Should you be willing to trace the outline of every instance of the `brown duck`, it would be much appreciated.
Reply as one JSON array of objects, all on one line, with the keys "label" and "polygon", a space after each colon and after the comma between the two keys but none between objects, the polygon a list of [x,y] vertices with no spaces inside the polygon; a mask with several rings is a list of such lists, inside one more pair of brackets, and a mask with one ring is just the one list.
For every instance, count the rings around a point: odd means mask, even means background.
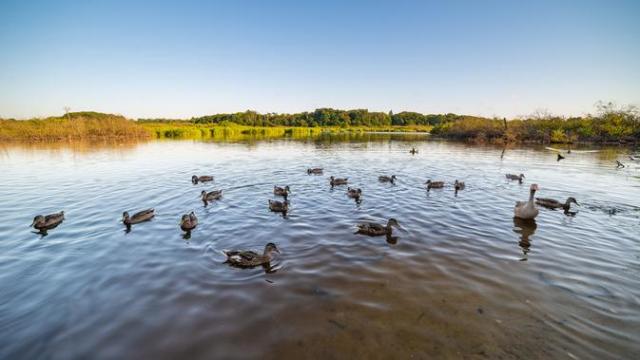
[{"label": "brown duck", "polygon": [[193,175],[192,178],[192,182],[193,184],[197,184],[200,182],[209,182],[214,180],[214,177],[212,176],[199,176]]},{"label": "brown duck", "polygon": [[131,216],[127,211],[123,212],[122,222],[128,227],[132,225],[151,220],[155,215],[154,209],[148,209],[137,212]]},{"label": "brown duck", "polygon": [[249,268],[264,265],[269,265],[273,257],[273,253],[280,253],[275,244],[270,242],[266,244],[262,254],[252,251],[241,250],[223,251],[227,259],[225,262],[237,267]]},{"label": "brown duck", "polygon": [[380,236],[384,235],[391,236],[392,232],[392,227],[398,227],[399,229],[399,224],[396,219],[390,218],[388,221],[386,226],[381,224],[369,222],[358,224],[356,233],[363,234],[371,236]]},{"label": "brown duck", "polygon": [[443,188],[444,186],[444,181],[433,181],[429,179],[425,184],[427,186],[427,190],[430,191],[430,189],[435,188]]},{"label": "brown duck", "polygon": [[59,211],[61,212],[42,216],[44,215],[39,215],[35,216],[31,225],[33,227],[41,232],[45,232],[56,227],[63,222],[64,218],[64,211]]},{"label": "brown duck", "polygon": [[333,186],[342,185],[346,185],[348,182],[348,178],[334,178],[334,176],[331,176],[330,179],[330,184],[333,188]]},{"label": "brown duck", "polygon": [[181,229],[186,232],[189,233],[193,230],[195,229],[198,224],[198,220],[194,212],[193,211],[188,214],[183,215],[179,224]]},{"label": "brown duck", "polygon": [[209,192],[207,192],[203,190],[202,192],[201,190],[201,198],[204,203],[205,206],[208,205],[208,202],[218,200],[222,197],[222,190],[217,190]]}]

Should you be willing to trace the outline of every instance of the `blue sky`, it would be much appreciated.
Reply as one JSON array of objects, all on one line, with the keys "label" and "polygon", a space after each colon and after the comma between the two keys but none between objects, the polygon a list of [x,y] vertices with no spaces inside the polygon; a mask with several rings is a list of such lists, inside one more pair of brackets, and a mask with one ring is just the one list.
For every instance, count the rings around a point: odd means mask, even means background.
[{"label": "blue sky", "polygon": [[117,113],[130,117],[186,117],[251,109],[263,112],[295,112],[324,107],[440,113],[449,112],[490,116],[519,116],[544,108],[555,114],[576,115],[592,112],[598,99],[640,106],[640,1],[497,1],[231,1],[26,1],[0,0],[0,116],[21,118],[60,114],[67,105],[74,111],[89,110]]}]

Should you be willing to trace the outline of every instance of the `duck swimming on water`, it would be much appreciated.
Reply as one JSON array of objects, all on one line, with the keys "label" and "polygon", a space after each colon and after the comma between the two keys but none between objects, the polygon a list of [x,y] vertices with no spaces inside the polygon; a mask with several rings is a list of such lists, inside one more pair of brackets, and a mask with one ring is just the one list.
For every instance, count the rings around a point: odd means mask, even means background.
[{"label": "duck swimming on water", "polygon": [[130,229],[131,225],[151,220],[155,215],[155,211],[152,207],[151,209],[142,210],[130,216],[127,211],[123,212],[122,222]]},{"label": "duck swimming on water", "polygon": [[60,211],[59,213],[50,214],[45,216],[41,215],[35,216],[31,225],[31,226],[43,233],[58,226],[59,224],[63,222],[64,218],[64,211]]},{"label": "duck swimming on water", "polygon": [[179,224],[181,229],[186,232],[189,233],[193,230],[195,229],[198,224],[198,220],[194,212],[193,211],[188,214],[183,215]]},{"label": "duck swimming on water", "polygon": [[526,220],[535,219],[540,211],[536,207],[534,199],[535,192],[539,189],[537,184],[532,184],[530,187],[530,196],[528,202],[517,201],[514,210],[514,217]]},{"label": "duck swimming on water", "polygon": [[213,201],[218,200],[222,197],[222,190],[217,190],[209,192],[206,192],[204,189],[201,193],[201,198],[204,203],[205,206],[207,206],[209,201]]},{"label": "duck swimming on water", "polygon": [[274,195],[281,196],[282,196],[286,199],[287,199],[290,189],[288,185],[284,187],[282,187],[274,186],[274,190],[273,191]]},{"label": "duck swimming on water", "polygon": [[465,188],[465,183],[463,182],[461,182],[456,179],[454,183],[454,188],[456,193],[461,190],[464,190]]},{"label": "duck swimming on water", "polygon": [[245,268],[249,268],[264,265],[269,265],[273,257],[273,253],[280,253],[279,249],[277,248],[275,244],[270,242],[266,244],[262,254],[252,251],[235,250],[229,251],[223,251],[223,253],[227,258],[226,262],[233,266]]},{"label": "duck swimming on water", "polygon": [[333,188],[333,186],[342,185],[346,185],[348,182],[348,178],[334,178],[334,176],[331,176],[330,179],[330,184]]},{"label": "duck swimming on water", "polygon": [[362,190],[359,188],[354,188],[348,187],[347,192],[347,196],[356,200],[357,201],[359,201],[361,197],[362,193]]},{"label": "duck swimming on water", "polygon": [[203,176],[199,176],[193,175],[192,178],[192,182],[193,184],[197,184],[200,182],[209,182],[214,180],[213,176],[209,176],[207,175]]},{"label": "duck swimming on water", "polygon": [[444,186],[444,181],[433,181],[430,179],[425,182],[425,185],[427,185],[427,191],[430,191],[430,189],[435,188],[443,188]]},{"label": "duck swimming on water", "polygon": [[568,197],[564,204],[557,200],[549,198],[536,198],[536,204],[547,208],[554,209],[562,209],[566,211],[570,210],[571,203],[574,203],[579,206],[578,203],[574,197]]},{"label": "duck swimming on water", "polygon": [[522,184],[524,178],[525,178],[524,174],[520,173],[522,174],[517,175],[513,174],[505,174],[505,177],[509,180],[515,180],[519,181],[520,184]]},{"label": "duck swimming on water", "polygon": [[307,174],[316,174],[316,175],[324,173],[322,168],[310,168],[308,169],[307,170]]},{"label": "duck swimming on water", "polygon": [[383,175],[381,176],[379,176],[378,179],[381,182],[388,182],[392,184],[395,184],[396,176],[394,175],[389,176]]},{"label": "duck swimming on water", "polygon": [[396,219],[390,218],[388,221],[386,226],[381,224],[369,222],[358,224],[356,233],[363,234],[371,236],[380,236],[384,235],[391,236],[392,232],[392,227],[398,227],[399,229],[399,224]]}]

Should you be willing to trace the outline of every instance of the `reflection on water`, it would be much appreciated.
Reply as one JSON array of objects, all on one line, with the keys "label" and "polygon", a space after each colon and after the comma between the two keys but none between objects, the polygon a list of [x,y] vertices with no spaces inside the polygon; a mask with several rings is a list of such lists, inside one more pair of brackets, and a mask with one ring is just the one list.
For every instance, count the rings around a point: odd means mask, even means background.
[{"label": "reflection on water", "polygon": [[[155,141],[121,144],[5,144],[0,147],[0,289],[0,358],[449,358],[633,358],[640,350],[637,340],[640,318],[640,168],[615,169],[615,159],[625,159],[626,150],[576,148],[559,163],[555,152],[539,147],[493,147],[425,140],[425,135],[343,134],[281,139],[218,141]],[[534,223],[513,220],[513,202],[527,197],[530,183],[540,184],[539,196],[563,200],[570,196],[580,199],[579,215],[573,217],[543,208]],[[226,265],[223,249],[261,249],[272,241],[282,253],[266,268],[240,269]],[[391,237],[354,235],[358,223],[383,221],[395,217],[402,226]],[[34,216],[65,210],[66,221],[43,237],[27,228]],[[156,217],[127,231],[120,221],[123,211],[156,208]],[[287,216],[269,211],[268,199],[274,199],[273,186],[290,185]],[[331,188],[328,177],[349,177],[349,186],[362,189],[361,202],[347,197],[346,186]],[[185,240],[178,220],[193,210],[200,222]],[[222,189],[225,196],[204,206],[200,193]],[[214,183],[191,184],[192,174],[214,174]],[[504,180],[504,173],[526,173],[524,185]],[[445,180],[445,188],[426,191],[426,179]],[[397,174],[395,185],[379,183],[378,175]],[[323,175],[309,176],[307,168],[324,167]],[[456,196],[453,183],[457,179],[467,184]]]},{"label": "reflection on water", "polygon": [[523,257],[520,261],[527,261],[527,255],[530,251],[531,243],[530,237],[535,233],[537,226],[535,219],[527,220],[529,219],[522,219],[514,217],[514,227],[513,231],[521,236],[518,243],[523,253]]}]

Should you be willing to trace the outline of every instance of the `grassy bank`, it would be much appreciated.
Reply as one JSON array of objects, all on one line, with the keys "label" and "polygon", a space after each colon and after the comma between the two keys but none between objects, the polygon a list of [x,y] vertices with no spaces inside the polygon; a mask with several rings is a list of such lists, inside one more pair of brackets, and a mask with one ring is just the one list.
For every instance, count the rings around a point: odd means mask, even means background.
[{"label": "grassy bank", "polygon": [[92,112],[78,112],[59,117],[51,117],[43,119],[19,120],[0,120],[0,140],[14,140],[33,141],[58,140],[103,139],[125,138],[129,139],[136,138],[150,138],[149,132],[135,122],[127,119],[122,116]]},{"label": "grassy bank", "polygon": [[149,119],[129,120],[121,116],[91,112],[70,113],[64,116],[27,120],[0,120],[0,140],[20,140],[35,141],[42,140],[132,138],[208,139],[230,141],[288,137],[301,138],[317,136],[323,134],[354,134],[368,132],[429,132],[441,138],[487,143],[519,143],[523,142],[556,143],[590,142],[599,143],[640,143],[640,116],[634,107],[619,108],[609,103],[599,105],[597,114],[568,118],[548,115],[508,120],[451,114],[427,115],[410,112],[394,113],[369,112],[365,110],[349,110],[319,109],[315,111],[295,114],[260,114],[250,111],[231,114],[219,114],[183,120]]}]

